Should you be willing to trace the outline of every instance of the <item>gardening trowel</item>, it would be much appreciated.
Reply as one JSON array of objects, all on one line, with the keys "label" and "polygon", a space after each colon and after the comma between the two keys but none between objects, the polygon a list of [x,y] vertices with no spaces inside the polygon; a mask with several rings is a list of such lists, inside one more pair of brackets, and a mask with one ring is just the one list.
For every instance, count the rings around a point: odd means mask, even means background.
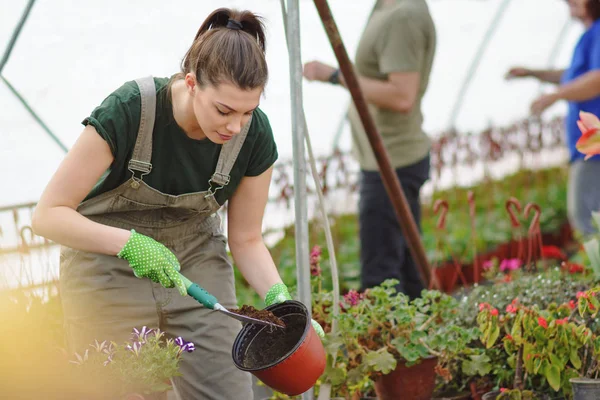
[{"label": "gardening trowel", "polygon": [[220,304],[218,302],[217,298],[208,292],[198,284],[194,283],[180,273],[181,277],[187,290],[188,295],[195,299],[207,308],[221,312],[232,318],[236,319],[244,323],[248,323],[272,326],[280,328],[281,326],[271,322],[254,318],[248,316],[235,313],[229,310]]}]

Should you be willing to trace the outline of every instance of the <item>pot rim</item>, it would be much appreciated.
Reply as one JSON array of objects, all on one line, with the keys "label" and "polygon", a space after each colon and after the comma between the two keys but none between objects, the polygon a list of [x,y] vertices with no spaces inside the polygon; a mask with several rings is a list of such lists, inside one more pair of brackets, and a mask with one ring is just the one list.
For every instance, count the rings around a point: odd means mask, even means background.
[{"label": "pot rim", "polygon": [[[293,305],[300,306],[306,319],[304,331],[301,337],[291,350],[290,350],[276,361],[263,367],[255,368],[251,368],[245,367],[239,363],[236,354],[236,350],[239,345],[238,340],[244,333],[247,329],[248,325],[244,326],[237,336],[232,349],[232,356],[234,364],[241,370],[247,372],[256,372],[270,369],[287,360],[290,356],[296,352],[301,345],[305,343],[307,337],[312,327],[306,306],[302,302],[295,300],[286,300],[286,301],[265,307],[265,309],[270,311],[287,305]],[[269,326],[265,325],[258,329],[254,336],[257,335],[265,329],[269,329]],[[251,325],[248,329],[252,329]]]},{"label": "pot rim", "polygon": [[572,378],[569,380],[571,384],[572,383],[585,384],[596,385],[600,385],[600,379],[596,379],[581,377],[577,377],[579,378]]}]

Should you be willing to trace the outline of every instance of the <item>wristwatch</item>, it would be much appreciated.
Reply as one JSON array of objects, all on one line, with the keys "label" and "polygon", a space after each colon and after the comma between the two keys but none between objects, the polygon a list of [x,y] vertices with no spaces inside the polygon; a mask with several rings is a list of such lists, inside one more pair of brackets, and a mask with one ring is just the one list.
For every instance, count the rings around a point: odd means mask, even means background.
[{"label": "wristwatch", "polygon": [[330,76],[328,79],[328,82],[332,84],[339,85],[340,83],[340,79],[339,77],[340,73],[340,69],[336,69]]}]

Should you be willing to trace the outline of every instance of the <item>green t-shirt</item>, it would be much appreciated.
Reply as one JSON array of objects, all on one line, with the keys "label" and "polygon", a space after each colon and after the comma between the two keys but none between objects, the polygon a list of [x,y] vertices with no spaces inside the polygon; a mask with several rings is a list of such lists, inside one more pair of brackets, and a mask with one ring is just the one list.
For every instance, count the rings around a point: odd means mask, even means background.
[{"label": "green t-shirt", "polygon": [[[386,5],[380,0],[376,5],[358,44],[355,60],[355,66],[358,73],[363,76],[380,80],[387,80],[388,74],[394,72],[420,72],[420,87],[414,107],[410,113],[403,114],[369,104],[369,110],[389,155],[392,166],[397,168],[413,164],[426,156],[430,149],[430,140],[422,128],[423,117],[421,110],[421,102],[428,85],[436,47],[436,30],[425,0],[396,0],[394,4]],[[363,170],[378,170],[378,166],[358,113],[352,103],[349,112],[349,116],[353,139],[353,152]]]},{"label": "green t-shirt", "polygon": [[[157,94],[156,114],[153,134],[152,171],[142,179],[148,185],[164,193],[177,195],[208,190],[208,182],[215,170],[222,145],[213,143],[208,139],[198,140],[189,138],[174,120],[171,101],[168,97],[167,85],[170,78],[154,78]],[[109,145],[115,159],[107,172],[85,199],[91,198],[115,188],[128,180],[132,174],[127,168],[128,163],[132,156],[140,121],[141,106],[140,91],[135,81],[129,81],[108,96],[82,123],[92,125]],[[268,118],[260,109],[256,109],[246,138],[230,174],[230,183],[216,193],[216,199],[221,205],[230,198],[244,176],[258,176],[274,164],[278,156],[277,150]]]}]

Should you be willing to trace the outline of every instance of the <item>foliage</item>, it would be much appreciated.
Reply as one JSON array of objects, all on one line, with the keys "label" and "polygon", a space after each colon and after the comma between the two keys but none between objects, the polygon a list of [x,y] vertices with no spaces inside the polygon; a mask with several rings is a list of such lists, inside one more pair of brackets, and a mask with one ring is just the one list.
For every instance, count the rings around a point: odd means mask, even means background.
[{"label": "foliage", "polygon": [[[430,204],[439,199],[447,199],[450,211],[447,220],[445,237],[449,247],[448,252],[440,252],[436,245],[436,227],[438,216],[433,213],[429,204],[422,203],[422,240],[428,258],[433,266],[450,258],[448,253],[455,254],[462,263],[469,263],[473,256],[472,245],[473,241],[467,199],[468,192],[472,191],[476,199],[475,206],[476,217],[475,222],[477,252],[482,253],[493,249],[498,245],[509,241],[513,233],[505,206],[506,200],[513,195],[523,203],[536,202],[542,209],[540,224],[543,232],[556,232],[566,221],[565,191],[567,174],[565,168],[552,168],[535,171],[525,170],[497,181],[492,181],[468,188],[457,187],[444,191],[436,192]],[[360,249],[357,216],[353,214],[330,216],[332,233],[340,277],[340,288],[343,294],[350,290],[358,290],[360,285]],[[284,229],[282,238],[274,245],[270,247],[270,251],[284,281],[291,288],[296,285],[295,232],[294,226],[289,226]],[[235,269],[238,303],[252,305],[258,308],[262,307],[262,300],[249,286],[237,269]],[[309,221],[309,239],[311,243],[325,243],[322,223],[318,220]],[[323,286],[327,291],[332,289],[328,249],[323,248]],[[520,217],[522,225],[520,233],[525,238],[529,222]]]},{"label": "foliage", "polygon": [[[181,338],[165,338],[164,333],[157,329],[148,329],[144,327],[140,330],[134,329],[131,340],[121,345],[114,342],[96,342],[82,353],[76,353],[74,358],[71,362],[73,375],[87,382],[92,378],[91,387],[103,386],[110,388],[110,395],[121,397],[131,393],[147,394],[167,391],[170,387],[169,380],[176,376],[180,376],[179,369],[180,358],[184,352],[192,352],[194,348],[193,344],[186,342]],[[104,389],[104,395],[109,395]]]},{"label": "foliage", "polygon": [[437,372],[447,380],[453,379],[446,367],[477,335],[476,329],[465,329],[450,323],[456,314],[457,302],[451,297],[436,291],[423,291],[422,297],[410,301],[404,294],[397,293],[394,286],[398,281],[388,280],[381,285],[368,290],[361,294],[351,291],[344,296],[341,312],[338,319],[339,329],[336,333],[327,335],[326,346],[329,354],[335,354],[336,358],[330,362],[326,375],[336,392],[344,395],[365,391],[375,379],[394,370],[398,362],[402,362],[409,366],[416,364],[429,357],[438,357]]},{"label": "foliage", "polygon": [[528,307],[521,305],[516,298],[512,303],[507,306],[505,313],[500,313],[498,309],[486,303],[480,303],[479,308],[480,312],[477,318],[483,344],[489,349],[501,343],[508,357],[508,362],[515,370],[513,389],[524,389],[524,373],[533,376],[543,376],[554,391],[562,390],[563,394],[569,394],[571,389],[569,379],[578,376],[578,370],[582,365],[580,352],[591,338],[591,331],[584,325],[580,325],[570,319],[573,309],[573,304],[565,304],[558,306],[551,304],[547,309],[541,310],[536,306]]}]

